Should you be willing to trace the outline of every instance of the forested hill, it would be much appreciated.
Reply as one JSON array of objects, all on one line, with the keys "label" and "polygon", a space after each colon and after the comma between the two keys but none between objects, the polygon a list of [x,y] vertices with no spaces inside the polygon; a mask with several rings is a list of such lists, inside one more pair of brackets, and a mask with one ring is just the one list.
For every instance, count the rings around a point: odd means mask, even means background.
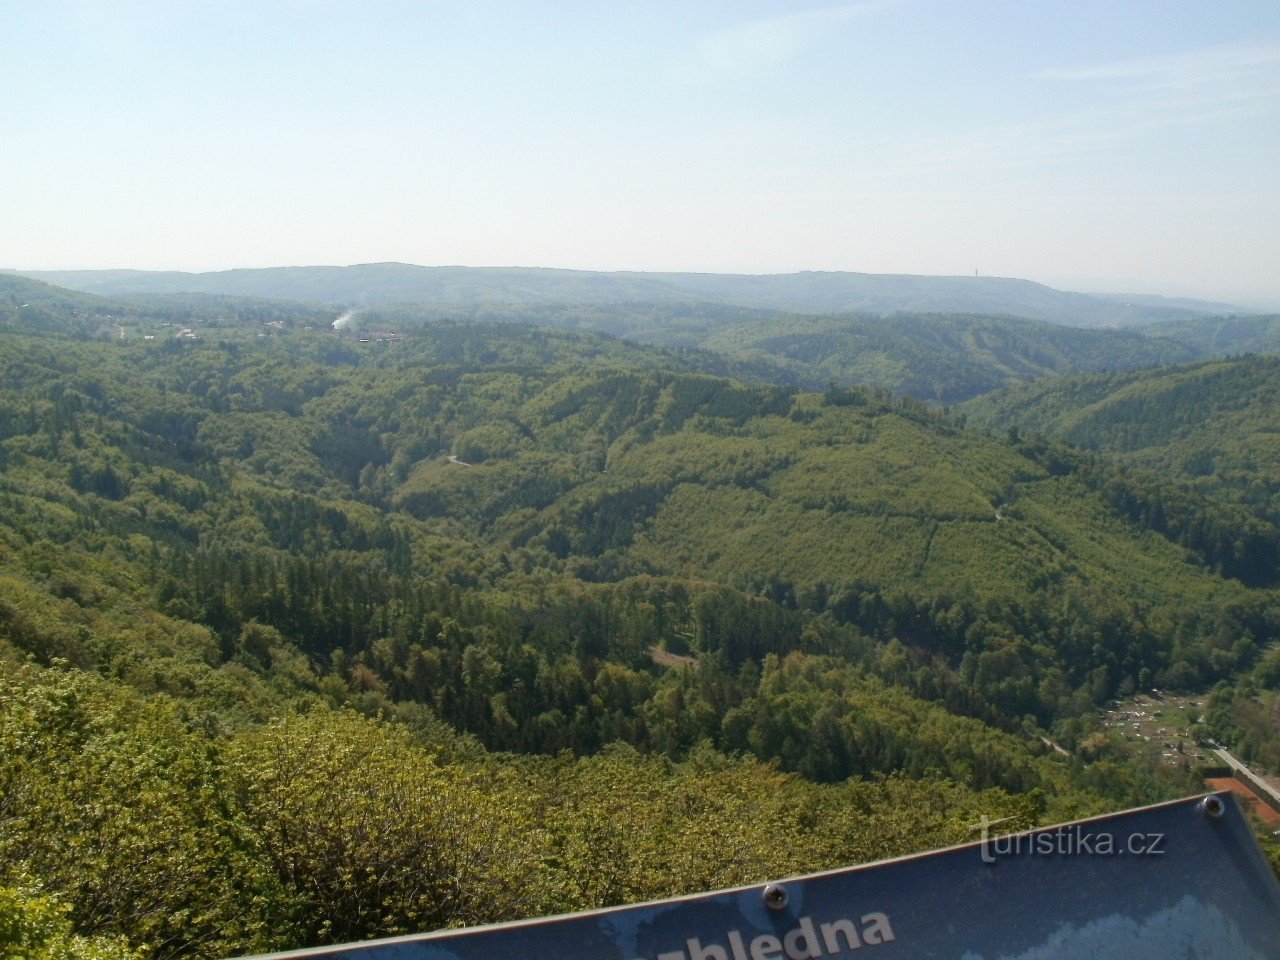
[{"label": "forested hill", "polygon": [[1012,384],[1058,374],[1145,367],[1194,359],[1202,355],[1188,345],[1127,330],[1082,329],[1017,318],[960,314],[826,315],[808,316],[705,304],[577,307],[553,306],[516,308],[484,307],[466,309],[418,306],[372,309],[355,317],[355,324],[362,329],[401,328],[448,318],[493,322],[530,322],[604,332],[627,339],[675,347],[696,347],[731,357],[769,364],[782,381],[813,389],[857,383],[944,404],[957,402]]},{"label": "forested hill", "polygon": [[146,321],[149,334],[165,333],[164,326],[204,323],[208,329],[242,328],[269,323],[291,326],[330,325],[337,314],[332,308],[283,300],[206,294],[153,294],[122,297],[108,297],[76,291],[13,274],[0,273],[0,330],[20,330],[32,333],[111,338],[125,336],[124,327]]},{"label": "forested hill", "polygon": [[[1268,634],[1259,618],[1271,598],[1215,577],[1197,557],[1117,516],[1052,450],[1014,447],[967,432],[913,402],[851,389],[812,394],[654,368],[645,353],[618,342],[532,328],[435,326],[397,344],[354,345],[324,333],[244,342],[74,345],[8,337],[3,402],[5,484],[32,484],[23,496],[53,494],[50,506],[28,508],[53,523],[92,508],[115,535],[142,534],[176,552],[170,564],[242,562],[246,545],[313,552],[326,563],[355,543],[383,543],[404,564],[413,558],[405,536],[428,536],[462,567],[488,556],[468,583],[532,570],[599,584],[650,576],[709,580],[792,607],[821,613],[961,666],[977,692],[1010,717],[1037,716],[1046,724],[1146,673],[1172,684],[1209,682],[1250,652],[1214,650],[1231,633]],[[229,615],[205,594],[199,566],[168,584],[205,620]],[[744,654],[767,652],[743,635]]]},{"label": "forested hill", "polygon": [[26,328],[34,332],[84,332],[97,326],[97,319],[105,320],[112,304],[107,299],[16,275],[0,273],[0,329]]},{"label": "forested hill", "polygon": [[141,294],[111,298],[74,292],[21,277],[0,275],[0,329],[57,330],[106,338],[172,334],[156,323],[197,324],[203,334],[276,328],[327,328],[345,311],[348,330],[387,331],[452,320],[506,324],[528,323],[599,332],[672,350],[648,352],[648,362],[812,389],[857,383],[941,403],[954,403],[1009,385],[1048,375],[1150,366],[1187,360],[1202,355],[1193,347],[1132,331],[1080,329],[1016,318],[967,315],[847,315],[801,316],[714,303],[555,304],[459,306],[411,305],[350,311],[298,302],[216,294]]},{"label": "forested hill", "polygon": [[847,317],[773,318],[718,329],[699,346],[730,355],[767,358],[793,366],[805,375],[807,385],[814,388],[831,381],[864,384],[943,403],[953,403],[1007,385],[1060,374],[1154,366],[1193,358],[1187,347],[1128,331],[1082,329],[1014,318],[955,314],[898,314],[884,318]]},{"label": "forested hill", "polygon": [[1271,353],[1280,351],[1280,315],[1270,314],[1250,316],[1227,316],[1155,323],[1143,331],[1149,335],[1172,340],[1184,345],[1203,358],[1251,353]]},{"label": "forested hill", "polygon": [[1065,378],[1017,387],[967,403],[963,409],[970,423],[987,429],[1032,431],[1085,448],[1123,457],[1125,464],[1168,478],[1179,478],[1200,493],[1247,508],[1264,524],[1280,525],[1280,356],[1248,356],[1234,359],[1140,371]]},{"label": "forested hill", "polygon": [[860,388],[808,392],[710,375],[697,359],[590,334],[517,325],[443,323],[368,344],[282,326],[196,325],[200,336],[96,339],[0,331],[0,917],[32,958],[218,957],[585,908],[741,883],[964,841],[982,814],[1014,828],[1191,791],[1194,780],[1130,763],[1090,717],[1099,701],[1154,684],[1192,690],[1250,669],[1275,636],[1275,593],[1217,575],[1211,555],[1124,514],[1095,490],[1096,469],[1065,447],[980,436],[915,402]]},{"label": "forested hill", "polygon": [[1113,326],[1192,318],[1229,312],[1232,308],[1217,304],[1127,302],[1057,290],[1031,281],[985,277],[942,277],[826,272],[766,275],[659,273],[603,273],[557,269],[430,267],[393,263],[333,266],[242,269],[200,274],[136,271],[34,271],[27,275],[73,289],[114,296],[150,293],[214,293],[324,302],[352,307],[408,303],[592,304],[701,301],[795,312],[934,313],[973,313],[1023,317],[1076,326]]}]

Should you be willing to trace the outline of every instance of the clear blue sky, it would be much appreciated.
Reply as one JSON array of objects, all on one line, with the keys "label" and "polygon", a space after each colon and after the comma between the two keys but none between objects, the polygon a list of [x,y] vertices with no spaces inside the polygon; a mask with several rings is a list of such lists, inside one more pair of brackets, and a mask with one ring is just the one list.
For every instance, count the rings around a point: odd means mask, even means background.
[{"label": "clear blue sky", "polygon": [[0,157],[0,267],[188,269],[398,260],[416,263],[757,272],[814,269],[1019,276],[1079,289],[1115,287],[1280,303],[1280,2],[902,0],[817,6],[772,2],[329,2],[325,0],[136,3],[0,0],[0,89],[5,90]]}]

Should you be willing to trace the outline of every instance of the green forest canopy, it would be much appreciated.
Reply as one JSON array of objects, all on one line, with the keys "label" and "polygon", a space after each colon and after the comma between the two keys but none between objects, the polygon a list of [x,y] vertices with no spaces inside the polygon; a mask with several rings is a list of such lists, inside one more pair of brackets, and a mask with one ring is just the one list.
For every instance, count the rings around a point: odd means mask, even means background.
[{"label": "green forest canopy", "polygon": [[[392,343],[356,344],[319,331],[252,338],[234,325],[201,328],[202,340],[89,340],[0,332],[0,869],[0,937],[66,955],[212,957],[624,902],[869,859],[961,840],[983,812],[1025,826],[1186,792],[1192,783],[1138,768],[1088,740],[1095,703],[1151,682],[1192,689],[1264,666],[1275,627],[1274,593],[1230,573],[1205,547],[1122,511],[1102,490],[1125,480],[1064,447],[980,436],[916,402],[856,387],[815,393],[712,376],[707,355],[665,353],[590,334],[505,325],[437,324]],[[760,822],[782,823],[788,843],[760,835]],[[692,856],[710,844],[735,856]]]}]

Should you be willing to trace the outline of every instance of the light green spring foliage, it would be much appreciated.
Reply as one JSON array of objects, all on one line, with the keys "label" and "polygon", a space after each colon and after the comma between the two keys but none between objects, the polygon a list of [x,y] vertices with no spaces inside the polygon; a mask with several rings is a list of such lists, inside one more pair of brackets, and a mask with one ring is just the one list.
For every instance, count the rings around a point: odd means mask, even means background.
[{"label": "light green spring foliage", "polygon": [[582,762],[555,761],[550,768],[556,784],[552,835],[558,845],[556,859],[568,888],[565,903],[599,906],[756,882],[763,877],[781,877],[894,856],[912,850],[968,841],[984,810],[998,808],[1023,827],[1036,822],[1040,815],[1037,795],[1013,797],[1001,791],[974,792],[947,780],[922,781],[899,777],[819,787],[757,763],[732,760],[703,747],[679,765],[619,747]]},{"label": "light green spring foliage", "polygon": [[241,825],[225,803],[220,762],[202,737],[193,735],[172,703],[129,695],[86,674],[5,667],[0,683],[0,752],[7,760],[0,768],[0,862],[29,871],[72,903],[78,931],[125,936],[161,956],[230,954],[239,946],[266,946],[277,916],[278,882],[251,854]]},{"label": "light green spring foliage", "polygon": [[412,743],[407,731],[370,722],[353,714],[325,712],[277,722],[238,738],[227,749],[228,776],[235,803],[256,840],[257,850],[289,891],[313,936],[328,942],[343,942],[368,936],[369,931],[392,934],[509,919],[537,913],[543,902],[536,883],[540,830],[526,794],[476,772],[437,764],[429,752]]},{"label": "light green spring foliage", "polygon": [[[216,957],[524,917],[681,894],[843,865],[971,839],[971,827],[983,814],[1026,827],[1042,816],[1037,797],[974,791],[950,781],[900,778],[818,787],[753,760],[732,759],[703,746],[680,764],[617,747],[593,758],[437,760],[438,747],[404,728],[325,708],[290,716],[228,738],[208,735],[166,697],[144,698],[86,674],[7,665],[0,680],[0,744],[8,761],[0,771],[0,884],[13,889],[33,874],[66,903],[77,933],[94,936],[108,958],[119,936],[151,957]],[[68,924],[50,901],[11,891],[4,906],[19,938],[54,951]]]},{"label": "light green spring foliage", "polygon": [[37,886],[6,886],[0,883],[0,960],[140,960],[140,955],[129,948],[121,938],[80,936],[74,933],[64,904],[42,893]]}]

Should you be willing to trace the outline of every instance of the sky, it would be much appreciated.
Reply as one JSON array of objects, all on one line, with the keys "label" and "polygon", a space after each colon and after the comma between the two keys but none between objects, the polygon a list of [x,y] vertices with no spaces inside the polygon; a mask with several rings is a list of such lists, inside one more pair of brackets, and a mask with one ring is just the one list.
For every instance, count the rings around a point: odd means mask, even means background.
[{"label": "sky", "polygon": [[1067,289],[1147,292],[1280,306],[1280,4],[1272,0],[1121,2],[1114,0],[867,0],[829,5],[721,0],[564,2],[253,0],[135,2],[0,0],[0,267],[23,269],[133,268],[194,270],[369,262],[761,273],[815,270],[1024,277]]}]

